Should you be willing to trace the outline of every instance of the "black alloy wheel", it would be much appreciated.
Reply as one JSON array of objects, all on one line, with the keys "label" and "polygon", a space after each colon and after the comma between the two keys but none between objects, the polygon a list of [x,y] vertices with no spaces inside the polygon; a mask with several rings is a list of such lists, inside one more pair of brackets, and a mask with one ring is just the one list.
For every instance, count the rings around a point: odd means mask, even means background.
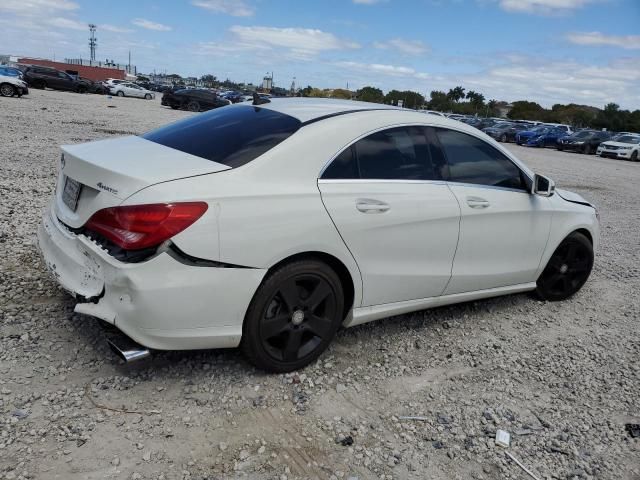
[{"label": "black alloy wheel", "polygon": [[579,291],[586,282],[593,268],[594,257],[592,244],[583,233],[575,232],[566,237],[552,255],[546,267],[538,279],[536,292],[541,299],[552,301],[564,300]]},{"label": "black alloy wheel", "polygon": [[195,101],[190,101],[187,105],[187,109],[190,111],[195,112],[199,112],[200,110],[200,106],[199,102]]},{"label": "black alloy wheel", "polygon": [[329,266],[317,260],[302,260],[283,266],[271,274],[258,289],[247,312],[243,328],[242,349],[249,360],[257,367],[274,372],[287,372],[301,368],[313,361],[326,349],[344,319],[344,298],[340,279]]},{"label": "black alloy wheel", "polygon": [[4,97],[13,97],[16,93],[17,95],[17,89],[12,85],[8,83],[4,83],[0,85],[0,95]]}]

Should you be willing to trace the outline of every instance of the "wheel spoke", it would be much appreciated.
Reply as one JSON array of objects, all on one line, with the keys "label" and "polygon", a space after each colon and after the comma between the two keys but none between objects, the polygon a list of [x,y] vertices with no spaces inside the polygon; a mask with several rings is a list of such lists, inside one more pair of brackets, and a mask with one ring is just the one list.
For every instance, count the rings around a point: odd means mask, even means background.
[{"label": "wheel spoke", "polygon": [[292,329],[289,333],[283,353],[283,359],[288,362],[298,360],[298,352],[301,346],[303,330],[301,329]]},{"label": "wheel spoke", "polygon": [[564,262],[563,261],[559,256],[555,255],[553,256],[552,256],[548,263],[548,267],[550,267],[554,270],[559,272]]},{"label": "wheel spoke", "polygon": [[297,284],[294,278],[291,278],[284,282],[279,291],[280,294],[284,302],[289,313],[293,313],[294,310],[300,301],[299,296],[299,292]]},{"label": "wheel spoke", "polygon": [[304,300],[304,303],[313,313],[318,307],[332,292],[328,285],[323,281],[319,281],[316,285],[313,291],[308,298]]},{"label": "wheel spoke", "polygon": [[585,259],[585,260],[576,261],[571,267],[570,270],[573,273],[581,273],[585,272],[589,270],[589,261]]},{"label": "wheel spoke", "polygon": [[272,338],[280,334],[286,330],[290,325],[290,319],[288,315],[281,314],[271,319],[264,319],[261,326],[261,331],[263,338],[268,339]]},{"label": "wheel spoke", "polygon": [[305,323],[305,327],[315,335],[323,339],[328,338],[331,334],[332,328],[332,324],[331,320],[315,315],[311,314]]}]

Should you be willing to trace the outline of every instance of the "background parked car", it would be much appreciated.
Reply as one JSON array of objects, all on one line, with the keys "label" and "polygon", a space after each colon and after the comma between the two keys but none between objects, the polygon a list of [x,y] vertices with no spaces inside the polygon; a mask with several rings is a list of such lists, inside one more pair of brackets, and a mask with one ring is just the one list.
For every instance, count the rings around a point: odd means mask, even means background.
[{"label": "background parked car", "polygon": [[219,97],[216,93],[205,89],[180,89],[173,91],[168,91],[164,93],[161,102],[162,105],[171,107],[173,109],[186,109],[192,111],[205,111],[231,104],[230,100]]},{"label": "background parked car", "polygon": [[23,95],[28,94],[28,88],[27,84],[19,75],[19,71],[17,72],[13,69],[0,66],[0,95],[4,97],[22,96]]},{"label": "background parked car", "polygon": [[563,128],[554,127],[550,127],[540,132],[539,135],[530,136],[525,145],[535,147],[541,147],[556,146],[558,139],[566,135],[567,131]]},{"label": "background parked car", "polygon": [[143,98],[149,100],[155,98],[155,93],[149,90],[143,88],[133,83],[123,82],[112,86],[109,90],[112,95],[116,95],[122,97],[126,96],[131,97]]},{"label": "background parked car", "polygon": [[601,143],[597,150],[597,156],[619,159],[627,159],[636,162],[640,160],[640,135],[623,135],[614,137],[612,140]]},{"label": "background parked car", "polygon": [[557,150],[565,150],[578,151],[585,154],[594,154],[601,142],[611,139],[611,133],[609,132],[589,130],[583,130],[572,134],[559,138],[557,144]]},{"label": "background parked car", "polygon": [[526,125],[507,122],[502,122],[490,127],[485,128],[482,131],[493,138],[501,142],[514,142],[516,134],[520,131],[526,130],[528,128]]},{"label": "background parked car", "polygon": [[29,65],[24,68],[23,73],[24,79],[31,87],[40,89],[49,88],[59,90],[75,91],[81,93],[88,91],[86,85],[80,82],[65,72],[60,71],[53,68],[33,65]]},{"label": "background parked car", "polygon": [[530,129],[521,131],[516,134],[515,140],[518,145],[522,145],[528,142],[530,138],[541,135],[547,131],[550,127],[542,126],[537,126]]}]

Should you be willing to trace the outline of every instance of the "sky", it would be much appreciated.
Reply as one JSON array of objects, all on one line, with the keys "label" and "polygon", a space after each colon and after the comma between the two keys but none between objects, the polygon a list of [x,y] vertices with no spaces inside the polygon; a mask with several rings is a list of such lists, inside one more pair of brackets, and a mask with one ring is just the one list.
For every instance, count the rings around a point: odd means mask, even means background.
[{"label": "sky", "polygon": [[412,89],[428,97],[430,90],[447,90],[457,85],[485,94],[485,98],[509,101],[527,99],[548,107],[556,103],[579,103],[601,107],[612,101],[624,108],[639,109],[640,101],[640,0],[205,0],[137,1],[109,0],[0,0],[0,53],[48,58],[89,58],[87,23],[97,24],[97,59],[127,63],[129,51],[138,71],[176,73],[186,76],[214,75],[218,78],[257,84],[267,72],[273,72],[275,85],[289,88],[294,78],[297,86],[356,89],[368,84],[386,91]]}]

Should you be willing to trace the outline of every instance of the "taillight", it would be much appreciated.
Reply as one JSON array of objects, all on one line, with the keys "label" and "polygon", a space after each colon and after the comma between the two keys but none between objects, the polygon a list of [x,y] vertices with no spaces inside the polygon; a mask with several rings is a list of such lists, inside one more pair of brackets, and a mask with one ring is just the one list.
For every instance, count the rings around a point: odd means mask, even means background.
[{"label": "taillight", "polygon": [[184,230],[195,222],[206,212],[208,205],[203,202],[185,202],[183,203],[156,204],[125,206],[108,208],[100,210],[91,217],[85,225],[86,229],[99,234],[125,250],[135,250],[157,246]]}]

